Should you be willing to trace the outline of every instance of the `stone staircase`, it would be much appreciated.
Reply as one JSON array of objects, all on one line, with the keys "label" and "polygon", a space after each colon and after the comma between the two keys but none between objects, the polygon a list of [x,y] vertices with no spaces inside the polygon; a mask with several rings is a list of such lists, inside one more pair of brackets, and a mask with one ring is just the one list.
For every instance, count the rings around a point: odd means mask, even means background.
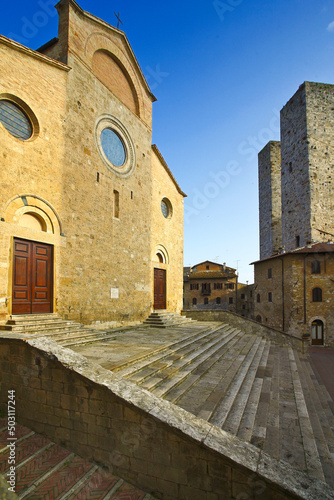
[{"label": "stone staircase", "polygon": [[[16,483],[15,491],[19,499],[39,500],[44,499],[70,500],[85,499],[108,500],[112,499],[125,500],[155,500],[152,496],[140,490],[96,465],[85,460],[27,428],[16,424],[15,437],[16,437],[15,458]],[[10,466],[8,462],[10,451],[8,445],[7,421],[0,418],[0,474],[6,477]]]},{"label": "stone staircase", "polygon": [[[97,330],[85,326],[79,323],[69,320],[65,320],[55,313],[47,314],[25,315],[14,315],[4,324],[0,324],[0,331],[10,332],[31,335],[37,335],[46,337],[50,337],[65,347],[70,347],[74,345],[87,344],[93,342],[98,342],[102,339],[106,340],[114,336],[109,332]],[[112,330],[114,331],[122,330],[122,328]]]},{"label": "stone staircase", "polygon": [[165,310],[156,310],[144,321],[144,325],[146,325],[157,328],[166,328],[176,326],[184,325],[193,322],[190,318]]},{"label": "stone staircase", "polygon": [[303,355],[287,346],[283,347],[257,335],[245,333],[236,328],[223,324],[170,345],[149,357],[117,365],[113,370],[140,386],[236,436],[255,445],[274,457],[288,462],[291,466],[325,482],[334,487],[334,416],[330,397],[324,386],[319,384],[307,354]]}]

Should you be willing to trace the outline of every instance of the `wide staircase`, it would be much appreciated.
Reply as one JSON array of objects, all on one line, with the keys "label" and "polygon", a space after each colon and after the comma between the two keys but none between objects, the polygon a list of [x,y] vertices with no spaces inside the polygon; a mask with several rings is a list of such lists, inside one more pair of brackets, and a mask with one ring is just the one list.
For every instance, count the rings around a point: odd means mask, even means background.
[{"label": "wide staircase", "polygon": [[157,328],[167,328],[177,326],[185,325],[193,322],[193,320],[184,316],[165,310],[156,310],[144,321],[144,325]]},{"label": "wide staircase", "polygon": [[[15,452],[15,491],[19,499],[36,500],[46,499],[69,500],[87,499],[96,500],[154,500],[152,496],[131,485],[122,479],[103,469],[97,465],[89,462],[42,436],[21,425],[17,425],[15,432],[16,439]],[[7,478],[10,465],[8,463],[10,455],[7,427],[7,420],[0,418],[0,473]]]},{"label": "wide staircase", "polygon": [[248,334],[226,324],[220,325],[174,343],[149,357],[145,356],[113,367],[122,376],[158,396],[164,398],[201,418],[262,449],[275,458],[285,460],[293,467],[334,486],[334,424],[333,403],[324,386],[319,383],[310,363],[309,356],[298,353],[290,347],[275,345],[269,340],[253,334]]},{"label": "wide staircase", "polygon": [[[5,323],[0,324],[0,331],[29,335],[38,335],[51,338],[65,347],[70,347],[74,345],[86,344],[92,342],[97,342],[103,339],[107,339],[112,337],[110,332],[93,329],[76,322],[62,319],[57,313],[50,313],[48,314],[24,315],[14,315]],[[115,328],[113,332],[118,331]]]}]

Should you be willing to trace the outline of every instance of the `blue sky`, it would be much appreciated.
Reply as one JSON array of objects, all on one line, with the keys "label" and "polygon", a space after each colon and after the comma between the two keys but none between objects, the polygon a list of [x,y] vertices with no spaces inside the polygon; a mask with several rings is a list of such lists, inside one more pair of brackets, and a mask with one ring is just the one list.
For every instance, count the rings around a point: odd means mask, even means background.
[{"label": "blue sky", "polygon": [[[158,146],[182,188],[188,195],[185,202],[184,249],[184,265],[191,265],[209,259],[238,268],[240,281],[253,281],[253,270],[249,263],[259,258],[257,153],[270,139],[279,140],[279,111],[305,80],[334,83],[334,2],[329,0],[194,0],[161,2],[124,0],[79,0],[80,7],[113,25],[117,23],[114,12],[119,12],[125,31],[150,86],[158,100],[153,106],[153,140]],[[0,22],[0,33],[35,49],[58,34],[58,17],[54,8],[56,0],[13,0],[3,3]]]}]

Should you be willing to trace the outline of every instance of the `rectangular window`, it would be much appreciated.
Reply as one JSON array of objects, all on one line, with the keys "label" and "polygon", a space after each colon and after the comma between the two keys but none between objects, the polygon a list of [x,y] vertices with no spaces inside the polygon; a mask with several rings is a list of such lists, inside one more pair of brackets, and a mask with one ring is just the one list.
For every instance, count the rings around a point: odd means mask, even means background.
[{"label": "rectangular window", "polygon": [[242,293],[241,295],[241,299],[245,299],[245,294]]},{"label": "rectangular window", "polygon": [[116,190],[114,190],[114,216],[115,218],[119,218],[119,192]]},{"label": "rectangular window", "polygon": [[233,304],[233,297],[229,297],[229,304]]},{"label": "rectangular window", "polygon": [[226,289],[230,289],[233,290],[234,288],[234,283],[226,283],[225,286]]},{"label": "rectangular window", "polygon": [[272,278],[272,268],[269,268],[268,271],[268,279]]},{"label": "rectangular window", "polygon": [[271,302],[272,302],[272,292],[269,292],[268,295],[268,301]]}]

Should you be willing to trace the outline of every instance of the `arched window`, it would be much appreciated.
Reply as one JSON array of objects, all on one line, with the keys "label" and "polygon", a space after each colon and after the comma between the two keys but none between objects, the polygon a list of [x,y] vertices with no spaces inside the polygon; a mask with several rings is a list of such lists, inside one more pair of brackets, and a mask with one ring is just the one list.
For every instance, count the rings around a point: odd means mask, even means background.
[{"label": "arched window", "polygon": [[204,299],[204,304],[207,305],[208,303],[208,299],[206,296]]},{"label": "arched window", "polygon": [[312,291],[312,298],[313,302],[322,302],[322,289],[320,288],[314,288]]},{"label": "arched window", "polygon": [[193,298],[192,300],[192,304],[195,305],[197,305],[197,298]]},{"label": "arched window", "polygon": [[262,322],[262,317],[259,315],[256,316],[256,321],[260,323]]},{"label": "arched window", "polygon": [[259,304],[261,300],[260,299],[260,294],[257,294],[257,301]]},{"label": "arched window", "polygon": [[311,264],[311,273],[314,274],[320,274],[321,272],[321,265],[320,261],[317,260],[313,260]]}]

